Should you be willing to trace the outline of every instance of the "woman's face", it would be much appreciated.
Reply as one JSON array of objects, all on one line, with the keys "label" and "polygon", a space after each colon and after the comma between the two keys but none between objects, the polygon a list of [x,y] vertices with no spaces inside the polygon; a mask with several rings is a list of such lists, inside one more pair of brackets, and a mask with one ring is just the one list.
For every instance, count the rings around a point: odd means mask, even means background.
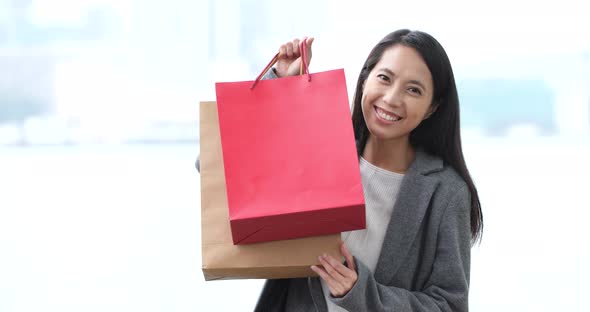
[{"label": "woman's face", "polygon": [[397,44],[385,50],[380,60],[369,74],[363,86],[362,107],[363,115],[367,126],[372,136],[382,140],[388,140],[409,139],[409,134],[426,118],[430,115],[433,92],[433,83],[431,73],[419,53],[412,48]]}]

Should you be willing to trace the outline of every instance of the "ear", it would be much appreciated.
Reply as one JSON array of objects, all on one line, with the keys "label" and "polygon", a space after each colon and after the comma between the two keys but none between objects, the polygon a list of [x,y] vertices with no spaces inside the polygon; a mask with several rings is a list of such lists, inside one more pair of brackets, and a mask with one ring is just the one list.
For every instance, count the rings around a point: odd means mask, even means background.
[{"label": "ear", "polygon": [[438,102],[432,102],[432,103],[429,108],[427,113],[423,119],[424,120],[425,120],[432,116],[437,110],[439,106]]}]

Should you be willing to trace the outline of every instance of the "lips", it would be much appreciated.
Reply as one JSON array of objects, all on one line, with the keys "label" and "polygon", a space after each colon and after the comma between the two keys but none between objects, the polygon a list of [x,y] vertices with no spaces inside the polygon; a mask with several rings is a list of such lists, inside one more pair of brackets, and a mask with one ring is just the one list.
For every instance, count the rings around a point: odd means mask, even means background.
[{"label": "lips", "polygon": [[392,122],[397,122],[401,120],[403,118],[402,117],[391,112],[384,110],[379,107],[375,106],[375,111],[378,117],[383,120],[385,121]]}]

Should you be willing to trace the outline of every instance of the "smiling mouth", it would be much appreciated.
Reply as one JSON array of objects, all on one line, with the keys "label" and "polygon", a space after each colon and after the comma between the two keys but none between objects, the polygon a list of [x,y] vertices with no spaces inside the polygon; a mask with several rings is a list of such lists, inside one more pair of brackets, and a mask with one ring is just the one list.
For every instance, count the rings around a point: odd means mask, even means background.
[{"label": "smiling mouth", "polygon": [[375,107],[375,111],[377,115],[377,116],[386,121],[392,122],[396,122],[401,120],[403,118],[390,112],[384,110],[376,106],[373,107]]}]

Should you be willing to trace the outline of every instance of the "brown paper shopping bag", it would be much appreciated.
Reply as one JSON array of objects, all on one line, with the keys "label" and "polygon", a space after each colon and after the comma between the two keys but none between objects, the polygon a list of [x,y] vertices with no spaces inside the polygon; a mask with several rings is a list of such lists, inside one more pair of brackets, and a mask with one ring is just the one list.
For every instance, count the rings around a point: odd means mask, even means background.
[{"label": "brown paper shopping bag", "polygon": [[[230,228],[223,161],[216,102],[200,102],[200,168],[201,178],[202,270],[206,280],[229,279],[267,279],[305,277],[316,275],[309,267],[318,263],[317,257],[325,252],[340,259],[339,247],[340,235],[336,234],[330,235],[244,245],[234,245]],[[252,141],[252,149],[257,144]]]}]

